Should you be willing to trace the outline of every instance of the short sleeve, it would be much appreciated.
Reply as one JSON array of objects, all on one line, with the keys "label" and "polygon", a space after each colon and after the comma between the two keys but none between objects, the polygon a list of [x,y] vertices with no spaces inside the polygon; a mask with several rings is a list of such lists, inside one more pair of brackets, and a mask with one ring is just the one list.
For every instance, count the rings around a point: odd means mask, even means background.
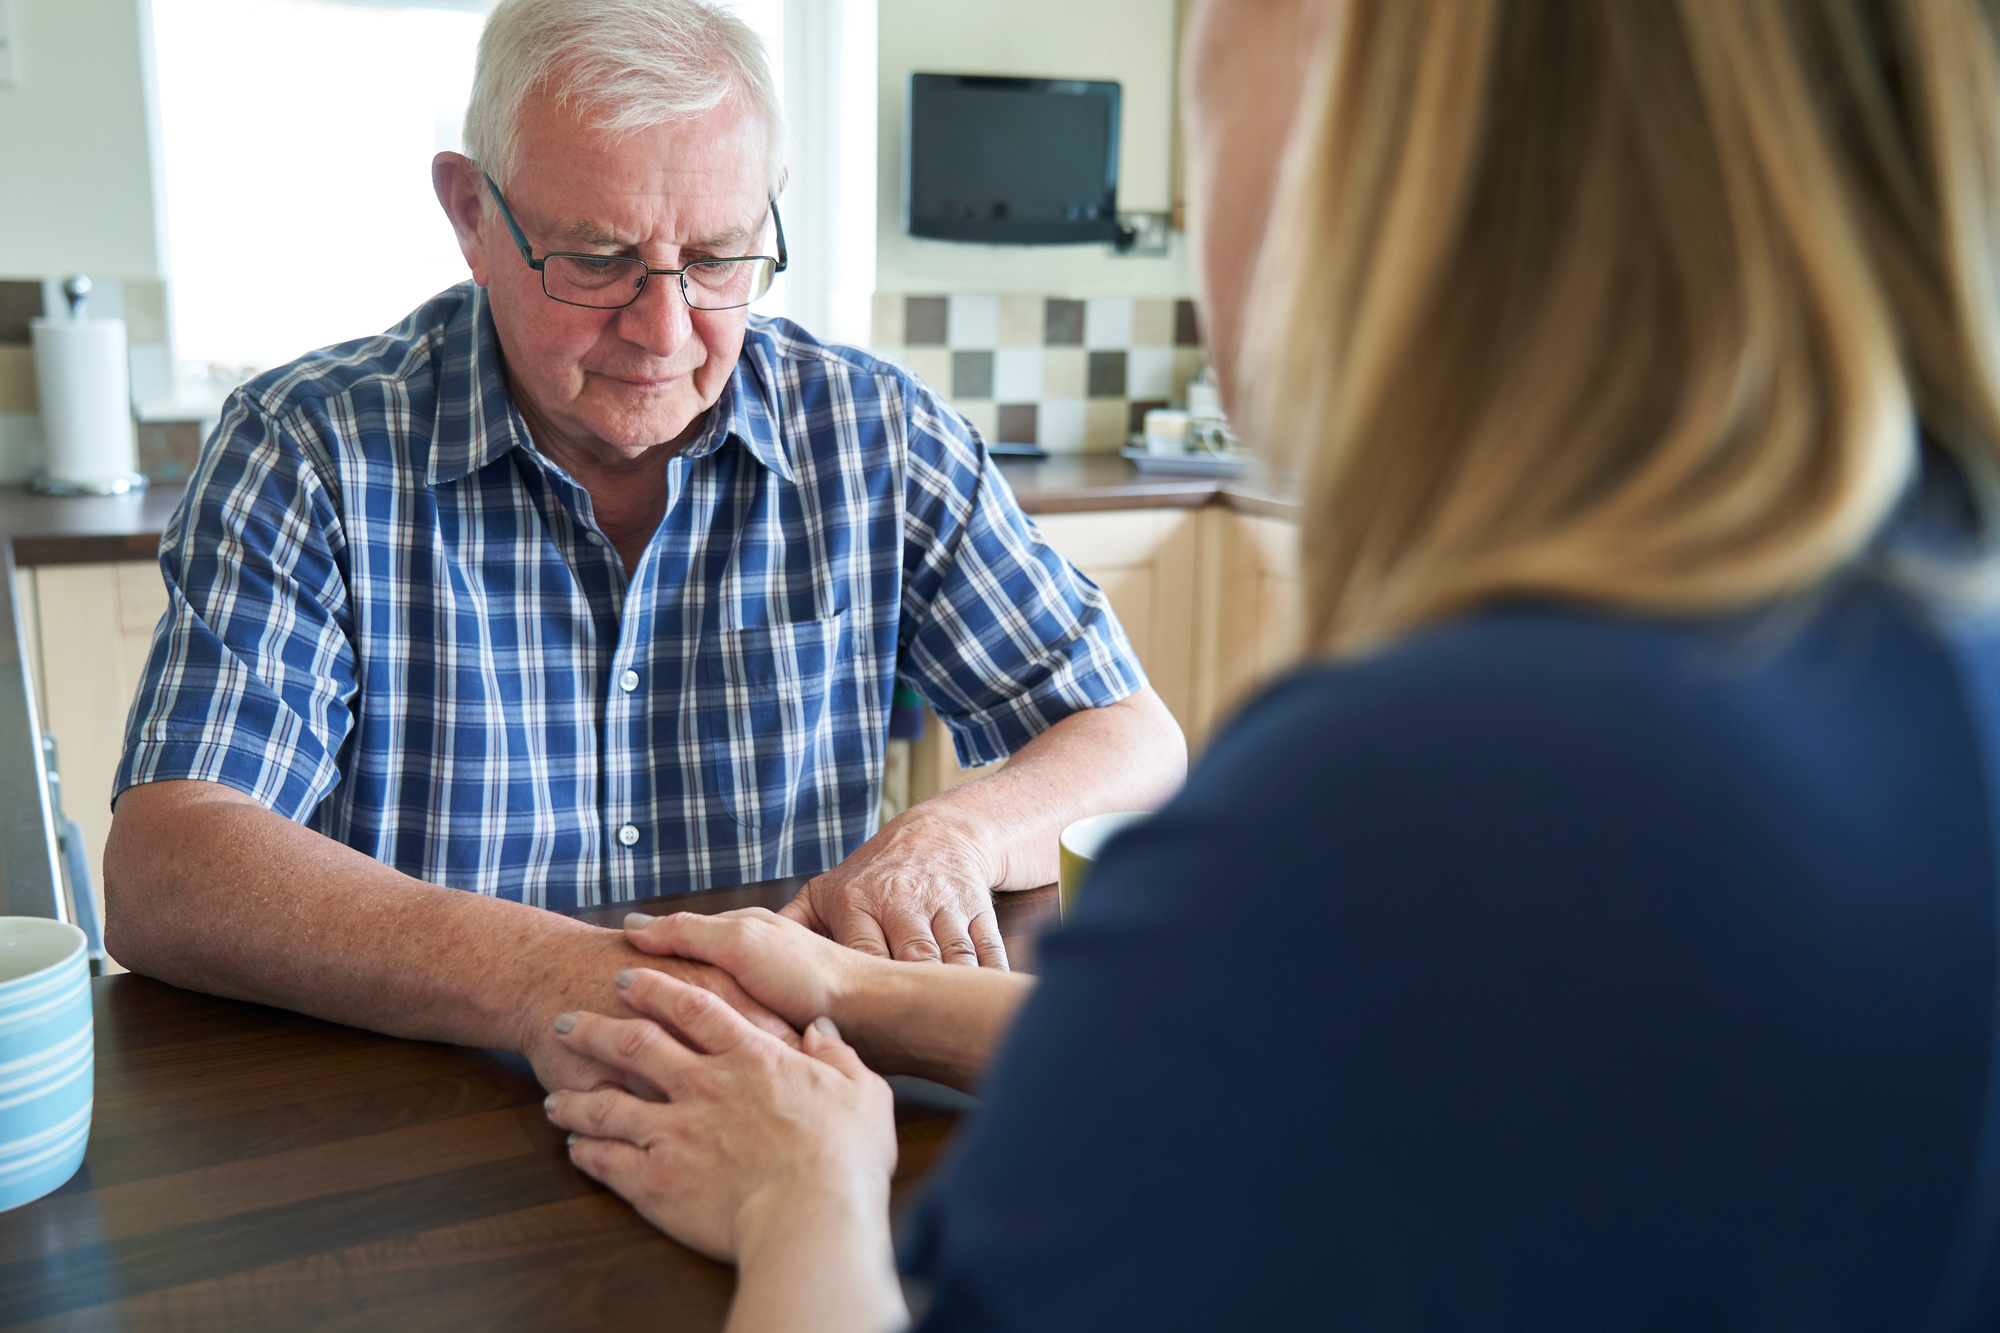
[{"label": "short sleeve", "polygon": [[1049,545],[1023,512],[972,426],[919,385],[907,384],[909,433],[900,672],[951,729],[960,763],[969,767],[1002,760],[1065,716],[1122,700],[1147,684],[1145,674],[1104,594]]},{"label": "short sleeve", "polygon": [[282,422],[244,392],[232,402],[161,542],[160,562],[168,599],[127,724],[126,747],[112,793],[155,780],[194,779],[228,785],[294,821],[304,822],[339,781],[338,752],[351,727],[357,679],[331,460],[304,444],[317,436],[309,417]]}]

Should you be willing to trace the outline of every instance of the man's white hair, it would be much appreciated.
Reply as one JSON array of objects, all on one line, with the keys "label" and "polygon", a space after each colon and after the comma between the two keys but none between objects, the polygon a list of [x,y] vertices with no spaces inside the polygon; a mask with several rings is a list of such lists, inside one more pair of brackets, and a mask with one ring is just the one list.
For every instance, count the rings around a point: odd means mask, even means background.
[{"label": "man's white hair", "polygon": [[463,137],[466,154],[505,188],[517,166],[520,112],[530,96],[540,92],[576,113],[585,125],[617,135],[701,116],[735,95],[743,97],[765,123],[768,147],[768,187],[774,194],[783,180],[784,124],[762,41],[746,23],[707,0],[503,0],[493,8],[481,35]]}]

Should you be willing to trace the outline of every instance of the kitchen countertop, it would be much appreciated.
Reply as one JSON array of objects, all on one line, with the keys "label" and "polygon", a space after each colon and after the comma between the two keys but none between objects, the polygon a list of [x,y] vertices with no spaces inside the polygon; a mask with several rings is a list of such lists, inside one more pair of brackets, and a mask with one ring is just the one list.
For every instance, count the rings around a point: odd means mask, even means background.
[{"label": "kitchen countertop", "polygon": [[[14,598],[13,567],[146,560],[155,556],[161,531],[179,502],[183,486],[168,482],[125,496],[58,498],[30,494],[22,485],[0,486],[0,646],[0,868],[0,913],[66,917],[54,855],[48,839],[48,817],[38,736]],[[1162,508],[1198,508],[1212,504],[1255,516],[1294,518],[1297,504],[1242,480],[1139,472],[1129,461],[1112,455],[1000,462],[1000,469],[1029,515]]]},{"label": "kitchen countertop", "polygon": [[[152,559],[161,531],[181,497],[182,486],[171,482],[126,496],[57,498],[31,494],[21,485],[0,486],[0,539],[11,540],[16,565],[70,564]],[[1292,517],[1297,505],[1240,479],[1141,473],[1124,458],[1103,455],[999,462],[1024,511],[1032,515],[1146,508],[1198,508],[1212,503],[1260,516]]]}]

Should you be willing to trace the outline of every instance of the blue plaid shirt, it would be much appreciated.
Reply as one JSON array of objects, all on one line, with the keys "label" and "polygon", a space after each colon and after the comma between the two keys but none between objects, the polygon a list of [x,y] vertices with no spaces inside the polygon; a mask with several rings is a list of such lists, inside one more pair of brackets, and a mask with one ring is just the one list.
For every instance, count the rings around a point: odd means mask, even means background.
[{"label": "blue plaid shirt", "polygon": [[969,425],[908,372],[850,349],[822,345],[787,321],[752,319],[738,366],[698,438],[667,465],[668,511],[631,577],[593,521],[589,494],[537,451],[509,395],[485,293],[468,283],[441,294],[384,335],[324,351],[262,376],[234,394],[160,546],[169,599],[131,715],[116,789],[167,778],[215,781],[417,878],[558,909],[822,870],[839,862],[875,829],[894,682],[900,673],[950,726],[962,764],[994,762],[1068,714],[1130,695],[1145,679],[1103,595],[1040,539]]}]

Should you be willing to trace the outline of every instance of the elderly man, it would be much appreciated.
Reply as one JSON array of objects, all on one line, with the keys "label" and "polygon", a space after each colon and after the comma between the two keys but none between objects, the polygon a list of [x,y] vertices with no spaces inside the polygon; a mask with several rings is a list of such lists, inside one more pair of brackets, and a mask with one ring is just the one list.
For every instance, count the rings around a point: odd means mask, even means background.
[{"label": "elderly man", "polygon": [[[272,1003],[387,1032],[524,1051],[551,1087],[604,1077],[552,1041],[555,1013],[619,1007],[609,978],[627,965],[675,967],[777,1027],[721,974],[633,953],[621,937],[544,910],[818,871],[789,911],[848,945],[905,959],[1005,965],[989,893],[1048,881],[1059,827],[1082,813],[1159,801],[1182,777],[1185,749],[1100,594],[1039,540],[967,425],[906,372],[744,310],[783,264],[779,112],[756,37],[700,0],[504,0],[483,34],[463,155],[439,154],[433,178],[473,275],[382,336],[317,353],[255,380],[232,398],[161,547],[170,604],[133,710],[105,866],[110,951],[132,968],[193,988]],[[919,805],[874,833],[893,683],[900,673],[951,724],[963,761],[1012,760],[997,774]]]}]

